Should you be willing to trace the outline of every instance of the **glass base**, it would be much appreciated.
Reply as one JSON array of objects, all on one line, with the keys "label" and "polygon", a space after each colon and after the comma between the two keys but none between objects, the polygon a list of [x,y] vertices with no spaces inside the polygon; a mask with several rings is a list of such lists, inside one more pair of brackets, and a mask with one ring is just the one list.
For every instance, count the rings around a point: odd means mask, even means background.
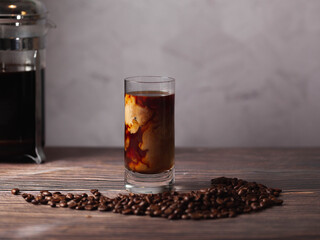
[{"label": "glass base", "polygon": [[133,193],[154,194],[172,190],[174,183],[174,179],[175,172],[174,168],[171,169],[162,173],[156,174],[143,174],[135,172],[133,172],[127,169],[125,169],[125,174],[124,178],[125,188],[129,191]]}]

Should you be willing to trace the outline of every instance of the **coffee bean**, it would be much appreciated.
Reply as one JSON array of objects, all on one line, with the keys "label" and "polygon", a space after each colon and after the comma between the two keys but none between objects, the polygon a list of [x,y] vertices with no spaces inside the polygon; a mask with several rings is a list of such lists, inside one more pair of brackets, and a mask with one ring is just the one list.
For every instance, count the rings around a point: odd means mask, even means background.
[{"label": "coffee bean", "polygon": [[139,203],[139,207],[145,207],[149,204],[145,201],[142,201]]},{"label": "coffee bean", "polygon": [[281,205],[283,202],[283,200],[279,199],[274,199],[273,202],[277,205]]},{"label": "coffee bean", "polygon": [[52,207],[56,207],[56,203],[52,202],[53,201],[48,201],[48,205],[50,205]]},{"label": "coffee bean", "polygon": [[78,210],[84,210],[84,207],[82,206],[76,206],[75,209]]},{"label": "coffee bean", "polygon": [[39,204],[39,201],[35,199],[32,199],[31,202],[32,204],[37,205]]},{"label": "coffee bean", "polygon": [[51,201],[52,200],[52,196],[46,196],[45,199],[47,201]]},{"label": "coffee bean", "polygon": [[67,203],[67,204],[69,208],[74,208],[78,205],[77,204],[74,200],[72,200]]},{"label": "coffee bean", "polygon": [[177,219],[177,216],[174,214],[170,214],[168,217],[169,220],[172,220]]},{"label": "coffee bean", "polygon": [[45,199],[41,199],[40,202],[40,204],[45,205],[49,202]]},{"label": "coffee bean", "polygon": [[35,198],[35,200],[39,201],[39,203],[41,199],[42,201],[43,197],[44,196],[39,195],[41,196],[37,195]]},{"label": "coffee bean", "polygon": [[200,213],[194,212],[196,213],[192,213],[188,215],[192,218],[190,219],[198,220],[202,218],[204,216]]},{"label": "coffee bean", "polygon": [[20,191],[19,188],[13,188],[11,191],[12,194],[14,195],[18,195]]},{"label": "coffee bean", "polygon": [[21,196],[24,198],[25,198],[29,195],[27,193],[23,193]]},{"label": "coffee bean", "polygon": [[48,191],[46,191],[46,190],[42,192],[42,196],[52,196],[52,193]]},{"label": "coffee bean", "polygon": [[133,213],[131,209],[126,209],[121,212],[121,213],[126,215],[131,214]]},{"label": "coffee bean", "polygon": [[85,210],[89,210],[89,211],[93,210],[94,206],[93,208],[93,205],[87,205],[83,208],[85,208]]},{"label": "coffee bean", "polygon": [[232,210],[230,211],[228,216],[231,217],[235,217],[237,215],[235,211]]},{"label": "coffee bean", "polygon": [[31,202],[34,198],[34,196],[30,194],[29,193],[25,199],[27,202]]},{"label": "coffee bean", "polygon": [[164,212],[166,215],[170,215],[173,211],[171,208],[167,208]]},{"label": "coffee bean", "polygon": [[183,214],[181,217],[181,219],[189,219],[189,216],[187,214]]},{"label": "coffee bean", "polygon": [[66,198],[68,201],[73,199],[74,197],[75,196],[71,193],[68,193],[66,196]]},{"label": "coffee bean", "polygon": [[63,201],[61,203],[60,201],[59,207],[64,208],[68,207],[68,206],[67,202]]},{"label": "coffee bean", "polygon": [[159,216],[163,213],[159,210],[156,210],[151,214],[154,216]]},{"label": "coffee bean", "polygon": [[99,190],[97,189],[91,189],[90,191],[92,194],[97,191]]}]

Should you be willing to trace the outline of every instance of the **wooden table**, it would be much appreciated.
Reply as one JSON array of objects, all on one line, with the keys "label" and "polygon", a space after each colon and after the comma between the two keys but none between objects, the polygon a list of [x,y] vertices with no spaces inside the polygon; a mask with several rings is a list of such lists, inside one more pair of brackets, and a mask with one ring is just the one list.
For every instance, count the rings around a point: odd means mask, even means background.
[{"label": "wooden table", "polygon": [[187,149],[177,149],[176,156],[176,190],[181,191],[194,190],[209,186],[211,178],[222,176],[231,177],[236,177],[265,184],[269,187],[282,188],[284,191],[281,197],[284,201],[284,205],[271,208],[261,212],[241,215],[235,218],[196,221],[190,220],[171,221],[163,218],[152,218],[145,216],[129,216],[114,214],[110,212],[86,211],[79,211],[59,208],[55,209],[43,205],[35,206],[25,202],[21,196],[15,196],[10,193],[11,188],[17,187],[25,192],[36,193],[40,190],[45,190],[71,192],[88,192],[93,188],[98,188],[104,195],[111,196],[124,191],[123,182],[123,153],[121,149],[83,148],[48,148],[46,151],[48,159],[45,164],[38,165],[31,163],[0,163],[0,239],[124,239],[276,239],[320,239],[320,148],[296,149],[205,149],[201,148]]}]

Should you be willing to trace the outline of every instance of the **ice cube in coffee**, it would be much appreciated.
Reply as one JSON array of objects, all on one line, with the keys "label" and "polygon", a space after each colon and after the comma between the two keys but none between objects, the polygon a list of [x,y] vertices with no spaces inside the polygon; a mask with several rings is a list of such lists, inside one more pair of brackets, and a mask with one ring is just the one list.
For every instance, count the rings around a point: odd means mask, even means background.
[{"label": "ice cube in coffee", "polygon": [[130,92],[125,94],[125,165],[128,170],[135,172],[147,174],[152,174],[161,173],[174,167],[174,94],[162,91],[137,91],[135,92]]}]

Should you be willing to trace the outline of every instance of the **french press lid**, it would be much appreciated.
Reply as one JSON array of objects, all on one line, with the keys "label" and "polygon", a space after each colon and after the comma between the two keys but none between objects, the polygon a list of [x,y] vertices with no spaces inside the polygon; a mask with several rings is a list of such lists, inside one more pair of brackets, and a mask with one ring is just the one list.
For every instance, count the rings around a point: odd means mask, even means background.
[{"label": "french press lid", "polygon": [[52,25],[50,23],[47,18],[47,10],[45,6],[41,1],[35,0],[0,0],[0,50],[26,50],[45,49],[45,36],[49,29]]}]

